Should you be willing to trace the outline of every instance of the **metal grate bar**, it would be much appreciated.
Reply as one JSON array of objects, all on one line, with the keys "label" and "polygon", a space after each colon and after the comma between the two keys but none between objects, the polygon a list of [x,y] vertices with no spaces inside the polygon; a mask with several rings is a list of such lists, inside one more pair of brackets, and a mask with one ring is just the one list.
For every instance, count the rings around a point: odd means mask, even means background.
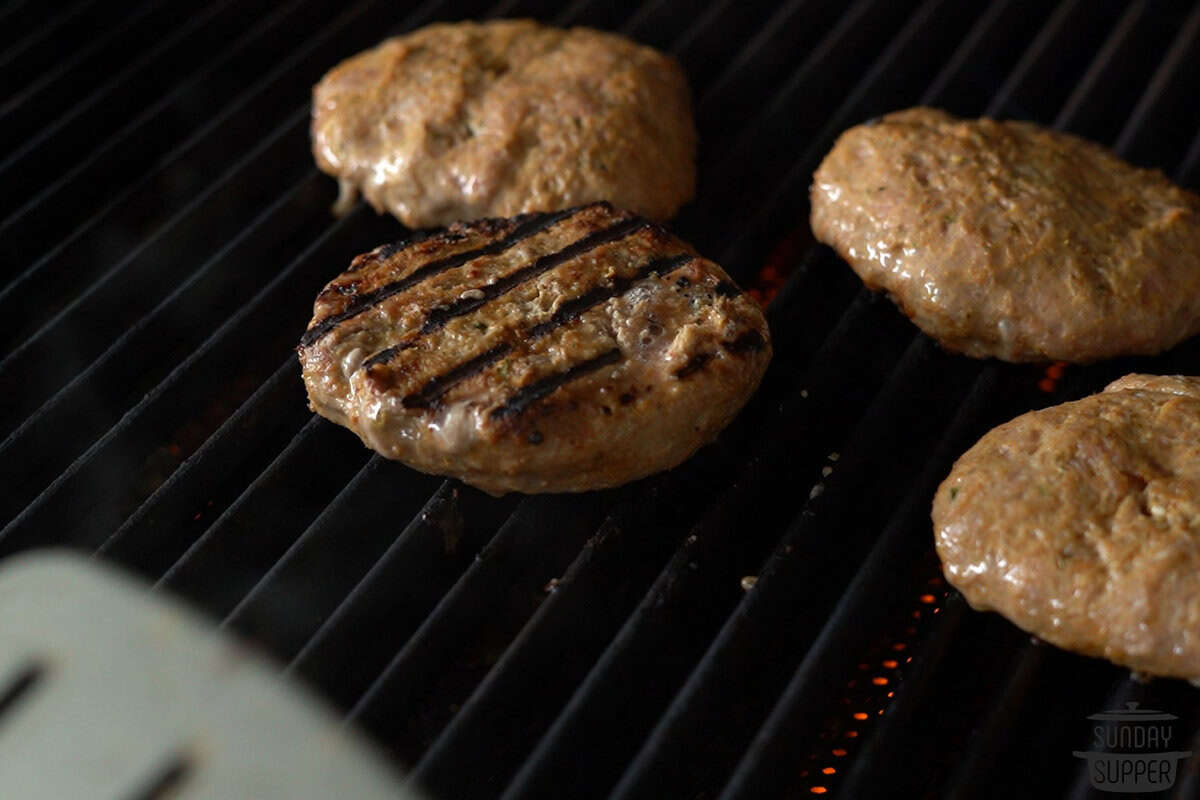
[{"label": "metal grate bar", "polygon": [[[375,454],[367,462],[223,620],[222,625],[255,634],[255,638],[268,644],[274,654],[284,659],[293,658],[313,632],[394,541],[394,520],[412,518],[443,481],[435,476],[418,476]],[[284,631],[267,623],[278,618],[280,607],[289,610],[284,616],[296,624]],[[295,613],[295,593],[303,593],[304,613]],[[310,579],[317,572],[328,577],[319,583]],[[311,619],[317,623],[303,628],[300,623]],[[447,545],[459,546],[452,536]]]},{"label": "metal grate bar", "polygon": [[[229,0],[221,0],[201,10],[114,76],[86,99],[74,105],[68,113],[39,129],[37,134],[0,160],[0,178],[35,187],[58,175],[50,171],[66,167],[72,160],[73,147],[114,123],[119,123],[121,116],[113,112],[124,107],[111,96],[115,92],[129,93],[131,98],[141,96],[133,90],[139,87],[138,79],[148,81],[162,65],[155,65],[156,58],[182,55],[187,52],[184,48],[174,49],[194,34],[201,35],[208,25],[218,26],[223,22],[222,13],[235,5]],[[13,197],[2,200],[0,211],[5,217],[5,227],[24,198]]]},{"label": "metal grate bar", "polygon": [[1192,141],[1179,172],[1181,183],[1186,186],[1195,186],[1200,183],[1200,130],[1198,130]]},{"label": "metal grate bar", "polygon": [[[288,38],[289,29],[303,23],[304,4],[311,0],[293,0],[252,27],[207,61],[179,86],[154,102],[130,110],[128,121],[108,136],[106,127],[92,123],[87,125],[90,138],[64,155],[30,155],[16,165],[14,169],[36,172],[46,158],[62,158],[63,172],[38,173],[45,186],[0,222],[0,233],[17,240],[6,252],[27,255],[39,254],[58,240],[53,231],[78,226],[95,213],[97,204],[110,204],[111,192],[138,183],[145,170],[153,170],[158,158],[208,120],[208,109],[222,107],[230,98],[244,91],[244,84],[233,76],[261,71],[264,56]],[[121,121],[119,97],[96,107],[108,116]],[[60,143],[69,135],[61,132],[49,139]],[[33,128],[40,129],[45,121],[34,116]],[[186,43],[175,42],[181,52],[186,52]],[[198,48],[204,42],[196,41],[191,45]]]},{"label": "metal grate bar", "polygon": [[[223,397],[237,394],[238,381],[245,381],[245,396],[274,370],[277,353],[290,347],[307,314],[301,315],[310,296],[307,287],[319,283],[328,272],[327,264],[341,262],[339,254],[354,249],[347,236],[352,222],[363,231],[384,225],[357,212],[338,220],[298,257],[279,272],[176,367],[119,421],[46,488],[0,533],[0,551],[10,552],[39,531],[54,531],[61,539],[86,541],[103,535],[134,509],[124,504],[145,499],[133,493],[142,491],[126,476],[144,473],[146,452],[161,446],[181,425],[198,424],[188,399],[206,396],[218,375],[223,382]],[[124,475],[119,493],[105,477],[116,469]],[[263,321],[262,309],[271,309],[270,325]],[[73,496],[73,503],[59,505],[62,496]]]},{"label": "metal grate bar", "polygon": [[312,416],[302,405],[291,401],[301,389],[298,385],[295,359],[290,354],[270,377],[185,461],[166,480],[137,510],[97,548],[97,554],[138,569],[148,576],[157,578],[180,556],[190,542],[202,533],[214,508],[223,509],[214,502],[228,493],[224,486],[246,484],[238,480],[246,469],[257,475],[265,465],[256,463],[255,454],[264,452],[277,453]]},{"label": "metal grate bar", "polygon": [[[156,101],[78,162],[62,177],[53,182],[0,227],[5,234],[3,254],[17,264],[34,263],[0,292],[0,300],[8,303],[4,310],[15,319],[23,319],[30,311],[11,307],[12,296],[41,279],[43,294],[51,276],[72,275],[71,285],[82,285],[80,275],[91,277],[100,270],[85,259],[70,260],[73,252],[119,252],[133,247],[143,232],[166,220],[175,206],[184,205],[207,188],[213,176],[226,174],[231,152],[239,152],[259,135],[269,135],[271,120],[299,115],[298,95],[307,90],[301,66],[319,45],[330,47],[330,36],[359,20],[368,4],[361,4],[323,26],[322,32],[293,50],[294,54],[246,88],[237,76],[264,71],[259,61],[280,40],[287,40],[297,10],[287,6],[249,30],[193,76]],[[115,229],[135,231],[127,244],[106,248],[82,235],[102,221]],[[214,90],[209,79],[224,75],[224,87]],[[92,204],[105,191],[103,207],[93,213]],[[138,178],[134,163],[148,166],[148,173]],[[58,232],[70,224],[78,227],[67,236]],[[122,174],[112,174],[111,161],[122,166]],[[7,335],[19,337],[29,331],[26,326]],[[45,299],[61,303],[59,293]],[[153,165],[150,157],[166,151]]]},{"label": "metal grate bar", "polygon": [[149,34],[142,26],[151,28],[161,21],[154,15],[163,11],[164,0],[151,0],[130,13],[116,25],[104,31],[102,36],[92,39],[84,46],[72,52],[55,65],[51,66],[18,91],[0,103],[0,152],[7,152],[33,135],[39,120],[43,123],[49,116],[61,114],[63,106],[77,100],[82,92],[86,92],[93,82],[103,80],[104,70],[124,55],[130,55],[137,52],[140,38]]},{"label": "metal grate bar", "polygon": [[[156,588],[169,588],[197,603],[218,618],[230,612],[260,578],[281,557],[291,542],[317,517],[336,493],[369,459],[365,450],[339,447],[343,429],[315,415],[274,460],[177,560],[156,584]],[[214,583],[209,577],[218,566],[224,579]],[[304,614],[303,598],[296,599],[297,611]],[[320,470],[312,470],[312,464],[320,464]]]},{"label": "metal grate bar", "polygon": [[53,25],[56,18],[56,12],[62,13],[59,7],[49,3],[37,3],[30,0],[9,0],[0,11],[0,52],[5,52],[17,45],[32,31],[39,31],[48,26]]},{"label": "metal grate bar", "polygon": [[[682,532],[680,523],[668,509],[680,506],[664,494],[679,494],[662,485],[676,482],[669,478],[634,494],[611,513],[564,573],[549,586],[549,595],[415,766],[413,777],[427,787],[448,795],[498,793],[537,737],[586,672],[633,607]],[[464,787],[455,767],[466,760],[489,767],[487,786]],[[637,535],[648,522],[640,517],[650,503],[664,512],[653,536]],[[496,743],[494,733],[500,729],[510,732],[502,743]]]},{"label": "metal grate bar", "polygon": [[[1161,152],[1165,139],[1171,142],[1182,141],[1181,151],[1186,145],[1187,139],[1200,123],[1200,112],[1195,103],[1195,66],[1200,55],[1200,6],[1191,12],[1182,26],[1137,105],[1132,112],[1114,147],[1134,162],[1163,163]],[[1171,104],[1172,116],[1167,117],[1166,107]],[[1186,118],[1186,130],[1178,121]]]},{"label": "metal grate bar", "polygon": [[[850,671],[871,632],[878,629],[892,608],[892,597],[904,594],[904,583],[912,579],[902,565],[911,564],[927,552],[927,541],[914,541],[912,531],[923,529],[928,507],[924,500],[942,480],[947,469],[979,427],[977,421],[994,400],[998,371],[986,368],[962,403],[935,452],[903,505],[892,517],[827,620],[721,794],[722,800],[760,796],[774,781],[773,777],[782,764],[792,759],[794,746],[810,733],[827,701],[841,689],[837,682]],[[765,570],[756,591],[769,589],[769,572]]]},{"label": "metal grate bar", "polygon": [[[610,493],[600,492],[580,495],[556,495],[525,500],[387,666],[348,714],[348,719],[362,724],[385,741],[392,741],[401,761],[412,761],[420,754],[411,748],[424,737],[415,732],[440,730],[450,712],[445,703],[430,700],[445,694],[452,704],[465,687],[474,686],[484,674],[489,657],[499,642],[507,642],[543,599],[547,581],[559,576],[601,520]],[[418,697],[425,714],[410,714]]]},{"label": "metal grate bar", "polygon": [[[860,504],[861,490],[878,468],[877,460],[863,453],[903,453],[897,464],[899,474],[914,474],[925,453],[923,447],[946,414],[954,412],[955,387],[967,384],[974,372],[937,353],[922,336],[910,346],[840,451],[841,458],[797,485],[813,485],[808,503],[775,549],[766,566],[756,569],[757,582],[732,612],[647,739],[613,794],[617,797],[656,796],[674,786],[689,787],[694,778],[677,768],[681,754],[705,753],[706,784],[721,785],[755,731],[756,721],[766,715],[790,676],[790,666],[800,660],[860,559],[870,548],[869,534],[886,521],[886,511],[902,496],[908,482],[902,479],[874,489],[870,508]],[[837,519],[841,533],[836,553],[823,553],[820,544],[829,534],[821,528],[821,519]],[[723,762],[702,731],[722,730],[721,751],[730,751]],[[794,587],[805,586],[806,614],[794,614]],[[730,676],[755,675],[752,688],[730,680]],[[768,654],[753,644],[766,639],[775,642]],[[729,694],[736,689],[736,714]],[[898,416],[897,408],[912,409]]]},{"label": "metal grate bar", "polygon": [[[771,143],[787,143],[815,121],[810,110],[826,102],[832,105],[848,90],[855,76],[855,61],[862,53],[875,51],[889,41],[886,32],[891,22],[898,21],[906,9],[901,3],[876,4],[871,0],[860,0],[850,7],[779,90],[759,106],[753,116],[732,135],[725,133],[719,124],[710,135],[709,152],[719,153],[719,162],[702,152],[700,162],[701,174],[710,174],[710,184],[723,187],[727,193],[722,204],[701,206],[684,212],[679,225],[689,232],[700,250],[712,249],[729,238],[725,231],[736,231],[746,225],[758,203],[737,193],[767,181],[774,182],[780,172],[780,163],[792,159],[786,148]],[[740,263],[726,260],[722,264],[736,276],[743,271]],[[927,13],[932,7],[924,5],[919,13]],[[864,24],[867,18],[875,20],[873,25]]]},{"label": "metal grate bar", "polygon": [[[114,339],[105,355],[84,369],[67,387],[36,411],[0,445],[0,451],[10,454],[0,466],[0,472],[10,478],[12,491],[0,504],[5,520],[33,496],[97,436],[102,436],[131,404],[137,409],[141,395],[159,380],[178,372],[176,365],[211,332],[202,322],[209,306],[235,312],[262,284],[251,271],[236,275],[239,260],[251,246],[268,245],[258,253],[293,256],[304,242],[297,225],[319,217],[323,203],[312,191],[284,196],[279,209],[269,209],[245,234],[222,247],[201,271],[159,306],[157,310]],[[7,380],[15,385],[22,373],[20,363],[36,366],[41,358],[59,358],[64,380],[70,380],[79,354],[73,352],[71,341],[64,330],[60,351],[30,351],[30,357],[5,363]],[[268,340],[247,342],[244,359],[276,359],[265,348],[286,338],[286,331],[276,331]],[[135,357],[133,364],[121,359],[130,347],[148,340],[145,364]],[[68,418],[76,434],[69,442],[62,442],[62,426]],[[105,401],[104,407],[87,402],[92,394]],[[154,267],[155,249],[143,264]],[[30,386],[27,395],[38,396],[36,385]],[[184,324],[200,314],[199,324]],[[92,346],[103,349],[107,342],[96,341]],[[300,304],[292,318],[296,320],[304,306]],[[165,254],[170,242],[157,249]],[[111,284],[115,292],[123,285]]]},{"label": "metal grate bar", "polygon": [[[989,705],[996,709],[974,735],[969,747],[963,755],[961,769],[949,780],[953,791],[947,796],[953,800],[966,799],[980,796],[988,788],[979,782],[977,776],[984,774],[993,766],[991,761],[1011,732],[1024,700],[1029,694],[1034,683],[1040,678],[1046,657],[1046,647],[1031,645],[1025,647],[1017,659],[1008,680]],[[900,729],[893,726],[893,736],[902,735]]]},{"label": "metal grate bar", "polygon": [[[1064,51],[1060,45],[1065,34],[1076,29],[1079,14],[1083,0],[1068,0],[1056,8],[1001,87],[994,95],[985,112],[987,116],[1000,116],[1007,110],[1014,109],[1013,95],[1026,84],[1029,73],[1037,71],[1053,75],[1058,71],[1047,66],[1047,61],[1059,57]],[[1017,111],[1017,116],[1031,116]]]},{"label": "metal grate bar", "polygon": [[[246,263],[269,252],[283,261],[296,257],[307,243],[303,233],[325,219],[326,209],[313,177],[287,191],[168,295],[161,303],[117,337],[95,361],[74,375],[70,381],[36,410],[0,444],[0,479],[31,491],[49,482],[86,445],[103,435],[120,417],[121,410],[134,403],[145,387],[154,385],[169,373],[180,356],[203,342],[207,332],[205,324],[215,313],[223,317],[236,311],[260,285],[260,278],[243,268]],[[79,450],[60,445],[64,427],[70,427]],[[43,457],[33,465],[21,454],[51,452],[57,457]],[[19,500],[14,496],[14,505],[0,505],[0,512],[12,515]]]},{"label": "metal grate bar", "polygon": [[[4,69],[8,75],[18,76],[35,74],[49,58],[45,48],[40,52],[35,49],[48,40],[73,33],[78,36],[80,30],[96,23],[93,18],[100,10],[96,0],[82,0],[67,7],[51,18],[37,25],[18,31],[22,33],[29,32],[23,39],[8,46],[0,55],[0,69]],[[52,4],[47,5],[48,10],[53,10]]]},{"label": "metal grate bar", "polygon": [[1054,127],[1064,130],[1073,126],[1082,129],[1090,129],[1096,122],[1088,113],[1092,108],[1086,102],[1092,95],[1097,85],[1107,85],[1112,90],[1119,81],[1115,72],[1131,60],[1125,57],[1139,33],[1144,32],[1148,18],[1144,2],[1135,2],[1130,4],[1100,49],[1091,66],[1075,87],[1055,119]]},{"label": "metal grate bar", "polygon": [[798,49],[805,47],[805,39],[814,37],[828,29],[840,8],[833,8],[839,4],[804,0],[790,0],[778,8],[768,21],[757,29],[744,47],[740,48],[720,75],[715,78],[707,93],[697,104],[696,111],[702,127],[708,130],[708,120],[716,121],[723,108],[733,111],[729,104],[739,104],[745,108],[754,108],[746,100],[747,95],[756,97],[763,87],[774,85],[775,80],[786,71],[791,62],[784,54],[790,55],[787,49],[778,46],[782,41]]},{"label": "metal grate bar", "polygon": [[[516,497],[496,499],[447,479],[374,564],[295,655],[287,669],[314,680],[327,675],[338,675],[338,681],[324,687],[339,704],[348,707],[358,700],[474,560],[475,555],[510,514],[518,501]],[[370,636],[361,636],[364,630],[372,631]]]}]

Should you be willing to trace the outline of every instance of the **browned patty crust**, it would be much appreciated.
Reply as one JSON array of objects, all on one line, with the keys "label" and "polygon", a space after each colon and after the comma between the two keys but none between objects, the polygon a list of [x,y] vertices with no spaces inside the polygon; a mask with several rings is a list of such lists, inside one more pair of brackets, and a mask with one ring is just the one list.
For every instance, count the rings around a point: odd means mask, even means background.
[{"label": "browned patty crust", "polygon": [[1023,415],[991,431],[961,457],[935,496],[932,513],[937,547],[947,578],[976,609],[995,609],[1022,628],[1064,648],[1108,659],[1144,673],[1200,679],[1200,377],[1129,375],[1117,381],[1095,396]]},{"label": "browned patty crust", "polygon": [[811,190],[812,226],[817,238],[835,248],[870,288],[885,290],[915,323],[947,348],[976,357],[994,356],[1009,361],[1059,360],[1083,363],[1122,354],[1155,354],[1200,331],[1200,198],[1173,185],[1160,172],[1132,167],[1099,145],[1024,122],[961,120],[937,110],[915,107],[845,131],[815,174]]},{"label": "browned patty crust", "polygon": [[370,448],[425,472],[453,476],[491,492],[579,491],[617,485],[679,464],[727,424],[757,387],[771,355],[768,327],[758,306],[737,288],[722,269],[655,224],[603,202],[565,211],[457,224],[428,238],[382,247],[360,256],[319,294],[299,352],[310,403],[316,412],[355,431]]},{"label": "browned patty crust", "polygon": [[616,35],[583,28],[563,30],[524,20],[438,24],[387,41],[336,66],[313,89],[312,145],[318,167],[341,180],[345,206],[359,189],[376,210],[388,210],[409,227],[440,226],[458,220],[556,210],[603,199],[652,219],[665,220],[694,195],[696,138],[685,74],[672,58]]}]

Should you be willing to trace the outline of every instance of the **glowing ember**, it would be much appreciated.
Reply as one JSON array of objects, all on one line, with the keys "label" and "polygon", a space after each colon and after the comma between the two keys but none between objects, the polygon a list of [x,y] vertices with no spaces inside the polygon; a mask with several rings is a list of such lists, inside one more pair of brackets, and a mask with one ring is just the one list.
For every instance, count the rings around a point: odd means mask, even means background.
[{"label": "glowing ember", "polygon": [[813,239],[807,226],[801,226],[779,242],[768,257],[764,266],[754,278],[749,281],[747,293],[763,306],[767,306],[785,284],[796,267],[805,248]]},{"label": "glowing ember", "polygon": [[1045,370],[1043,378],[1038,381],[1038,388],[1045,393],[1052,393],[1056,388],[1057,383],[1063,376],[1068,363],[1059,361],[1049,366]]}]

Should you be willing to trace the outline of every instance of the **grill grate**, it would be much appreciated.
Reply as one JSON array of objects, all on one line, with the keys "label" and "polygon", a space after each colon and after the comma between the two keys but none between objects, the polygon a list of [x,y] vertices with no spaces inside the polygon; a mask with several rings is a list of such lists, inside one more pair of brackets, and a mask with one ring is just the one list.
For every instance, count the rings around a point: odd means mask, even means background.
[{"label": "grill grate", "polygon": [[[171,4],[154,0],[126,10],[95,0],[64,7],[16,1],[0,10],[0,62],[12,79],[0,99],[0,174],[13,189],[0,204],[0,391],[0,555],[60,543],[130,566],[268,650],[375,736],[435,795],[453,798],[571,796],[748,798],[823,791],[851,796],[1088,796],[1087,776],[1071,751],[1088,747],[1087,715],[1132,700],[1179,715],[1200,753],[1200,699],[1181,681],[1133,682],[1123,670],[1039,645],[995,616],[974,614],[941,583],[929,536],[928,500],[955,457],[989,427],[1022,411],[1088,394],[1128,370],[1200,373],[1200,343],[1186,343],[1166,355],[1054,371],[947,356],[812,240],[806,224],[809,176],[841,129],[888,110],[924,102],[962,114],[1027,117],[1098,140],[1195,188],[1200,176],[1200,7],[1168,11],[1155,3],[1070,0],[1057,4],[797,0],[776,4],[651,0],[636,7],[581,0],[561,8],[542,0],[424,2],[400,16],[383,0]],[[721,440],[678,469],[620,489],[574,496],[497,499],[369,455],[350,435],[307,412],[292,350],[318,289],[356,254],[400,236],[399,224],[360,208],[332,220],[333,183],[313,169],[307,150],[308,89],[330,65],[383,36],[440,19],[520,15],[614,29],[676,54],[690,75],[701,136],[700,196],[673,227],[758,292],[779,290],[768,310],[778,354],[760,392]],[[1200,757],[1185,766],[1178,796],[1195,790]]]}]

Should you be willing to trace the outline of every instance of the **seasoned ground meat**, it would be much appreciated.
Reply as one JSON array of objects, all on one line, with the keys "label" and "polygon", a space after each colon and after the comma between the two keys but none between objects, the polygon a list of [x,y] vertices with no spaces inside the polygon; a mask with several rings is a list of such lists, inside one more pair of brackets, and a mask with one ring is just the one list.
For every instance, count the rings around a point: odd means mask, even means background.
[{"label": "seasoned ground meat", "polygon": [[383,247],[359,257],[320,293],[299,351],[310,402],[316,412],[355,431],[370,448],[426,472],[454,476],[492,493],[578,491],[616,485],[677,465],[724,427],[756,389],[771,356],[769,333],[760,309],[732,283],[722,269],[658,226],[602,202],[566,211],[457,224],[430,237]]},{"label": "seasoned ground meat", "polygon": [[667,219],[694,194],[696,138],[685,76],[676,62],[654,50],[612,34],[581,28],[562,30],[527,21],[438,24],[387,41],[338,65],[313,90],[312,145],[318,167],[341,180],[344,206],[358,189],[377,210],[388,210],[410,227],[440,226],[459,220],[556,210],[603,199],[652,219]]},{"label": "seasoned ground meat", "polygon": [[947,578],[975,608],[997,610],[1017,625],[1061,647],[1106,658],[1144,673],[1200,679],[1200,377],[1130,375],[1112,384],[1099,394],[1022,416],[989,432],[957,462],[932,503],[936,544]]},{"label": "seasoned ground meat", "polygon": [[1160,172],[1133,168],[1099,145],[1023,122],[964,121],[937,110],[916,107],[845,131],[815,174],[811,192],[813,229],[818,239],[834,247],[871,288],[885,289],[915,323],[947,348],[973,356],[1018,361],[1056,360],[1086,362],[1123,354],[1155,354],[1200,331],[1200,198],[1173,185]]}]

